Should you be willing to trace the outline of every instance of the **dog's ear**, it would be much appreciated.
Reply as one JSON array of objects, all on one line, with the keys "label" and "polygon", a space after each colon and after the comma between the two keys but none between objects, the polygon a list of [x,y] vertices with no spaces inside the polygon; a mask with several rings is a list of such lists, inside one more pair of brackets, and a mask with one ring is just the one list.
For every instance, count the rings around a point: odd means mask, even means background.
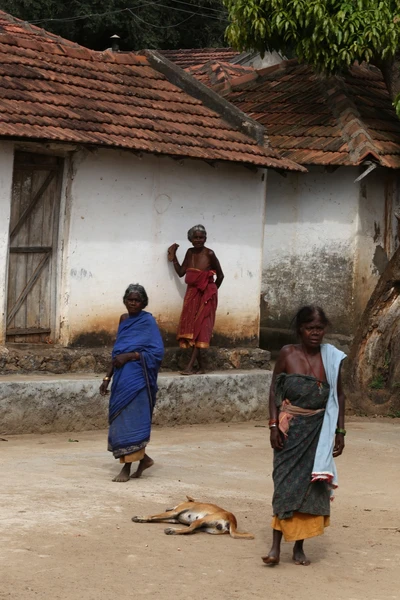
[{"label": "dog's ear", "polygon": [[186,499],[187,497],[188,502],[195,502],[194,498],[193,498],[190,496],[186,495]]}]

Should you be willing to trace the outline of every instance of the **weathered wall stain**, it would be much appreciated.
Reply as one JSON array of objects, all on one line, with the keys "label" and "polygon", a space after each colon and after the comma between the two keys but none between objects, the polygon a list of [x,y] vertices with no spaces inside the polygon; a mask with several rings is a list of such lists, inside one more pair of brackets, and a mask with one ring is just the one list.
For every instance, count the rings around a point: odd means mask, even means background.
[{"label": "weathered wall stain", "polygon": [[270,266],[263,272],[263,286],[261,320],[261,327],[288,328],[297,309],[302,305],[311,303],[321,305],[326,311],[333,324],[334,328],[338,333],[347,332],[352,326],[353,317],[352,304],[353,265],[351,258],[339,250],[317,249],[301,256],[291,255],[283,255],[279,263]]},{"label": "weathered wall stain", "polygon": [[386,267],[388,263],[389,262],[388,257],[384,249],[380,245],[376,245],[375,252],[372,261],[374,266],[379,274],[380,275],[382,274]]},{"label": "weathered wall stain", "polygon": [[363,311],[380,275],[384,270],[398,243],[398,225],[395,215],[400,206],[400,195],[396,182],[399,176],[386,169],[376,170],[358,184],[353,184],[358,170],[352,167],[343,167],[331,175],[319,167],[312,167],[306,175],[290,175],[284,180],[273,174],[269,177],[264,242],[264,256],[261,303],[261,326],[272,329],[287,328],[291,317],[300,305],[306,303],[319,303],[326,309],[336,332],[345,335],[353,334]]},{"label": "weathered wall stain", "polygon": [[353,266],[359,197],[359,187],[353,183],[358,169],[342,168],[334,173],[328,173],[321,167],[311,167],[306,175],[290,174],[285,179],[273,173],[268,178],[262,283],[261,326],[277,329],[287,329],[294,314],[301,305],[315,303],[323,306],[334,323],[335,331],[346,332],[352,327],[353,311]]},{"label": "weathered wall stain", "polygon": [[93,276],[91,272],[85,269],[81,268],[82,269],[72,269],[70,270],[70,274],[71,278],[78,279],[76,280],[89,279],[93,277]]},{"label": "weathered wall stain", "polygon": [[[258,318],[250,317],[239,323],[237,319],[225,315],[218,319],[213,335],[211,345],[223,347],[232,347],[236,346],[247,347],[257,347],[258,343],[259,327],[259,322]],[[84,323],[75,331],[69,344],[72,347],[103,347],[112,345],[115,339],[118,326],[119,316],[111,315],[107,317],[103,315],[95,319],[89,319]],[[179,317],[178,313],[173,320],[169,314],[167,320],[163,316],[154,314],[161,332],[164,342],[167,347],[177,346],[176,334]]]},{"label": "weathered wall stain", "polygon": [[72,340],[70,346],[73,347],[85,347],[89,348],[108,347],[114,344],[115,338],[115,333],[113,334],[109,332],[104,330],[98,331],[88,331],[77,334]]},{"label": "weathered wall stain", "polygon": [[380,224],[379,222],[374,221],[374,232],[373,241],[376,243],[379,239],[381,235]]},{"label": "weathered wall stain", "polygon": [[156,212],[161,215],[162,214],[166,212],[170,206],[172,201],[169,195],[165,194],[160,194],[155,198],[154,205]]}]

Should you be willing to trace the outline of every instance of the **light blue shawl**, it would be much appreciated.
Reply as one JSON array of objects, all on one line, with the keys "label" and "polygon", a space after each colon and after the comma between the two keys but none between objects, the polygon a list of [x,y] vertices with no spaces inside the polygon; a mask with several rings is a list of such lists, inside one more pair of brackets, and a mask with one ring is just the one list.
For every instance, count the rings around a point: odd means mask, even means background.
[{"label": "light blue shawl", "polygon": [[327,380],[330,387],[330,391],[326,407],[321,431],[315,457],[312,473],[312,481],[323,480],[328,482],[332,488],[337,487],[337,471],[333,456],[334,443],[339,411],[339,407],[337,389],[338,378],[341,363],[347,355],[330,344],[321,344],[321,354]]}]

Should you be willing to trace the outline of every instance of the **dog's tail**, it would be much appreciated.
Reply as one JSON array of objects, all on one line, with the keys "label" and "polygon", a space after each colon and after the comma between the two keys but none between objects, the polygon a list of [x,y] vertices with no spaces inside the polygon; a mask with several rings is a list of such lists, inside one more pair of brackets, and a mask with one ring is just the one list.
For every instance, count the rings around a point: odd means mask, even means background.
[{"label": "dog's tail", "polygon": [[238,532],[237,529],[237,525],[236,518],[234,521],[230,521],[230,526],[229,533],[232,538],[237,539],[254,539],[254,535],[250,533],[244,532]]}]

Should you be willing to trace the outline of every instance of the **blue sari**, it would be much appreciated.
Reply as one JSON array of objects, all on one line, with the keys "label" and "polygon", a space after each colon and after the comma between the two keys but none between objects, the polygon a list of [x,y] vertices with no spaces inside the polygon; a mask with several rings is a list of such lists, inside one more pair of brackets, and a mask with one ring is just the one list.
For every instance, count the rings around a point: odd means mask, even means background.
[{"label": "blue sari", "polygon": [[156,402],[157,384],[157,378],[164,351],[163,342],[156,321],[150,313],[142,311],[138,314],[130,316],[120,323],[112,355],[113,360],[118,354],[137,351],[140,355],[140,360],[127,362],[122,368],[114,369],[109,407],[109,429],[108,448],[113,454],[116,459],[145,448],[150,439],[152,413]]}]

